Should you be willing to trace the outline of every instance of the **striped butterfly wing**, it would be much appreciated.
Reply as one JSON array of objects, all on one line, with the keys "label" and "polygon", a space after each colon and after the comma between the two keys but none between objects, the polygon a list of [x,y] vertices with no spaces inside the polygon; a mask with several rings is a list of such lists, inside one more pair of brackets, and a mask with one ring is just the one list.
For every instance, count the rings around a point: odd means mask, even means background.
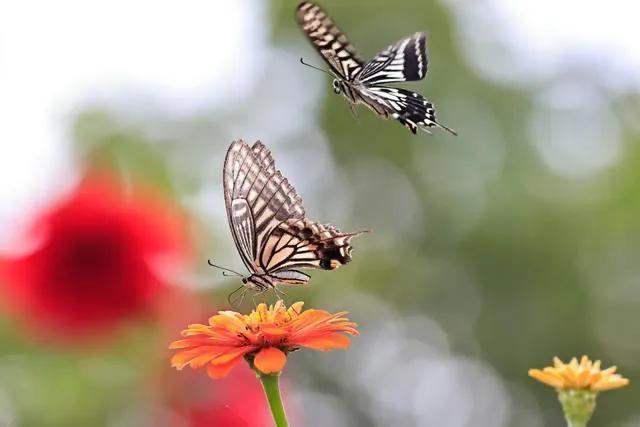
[{"label": "striped butterfly wing", "polygon": [[432,103],[428,102],[421,94],[407,90],[395,88],[373,86],[360,89],[358,92],[362,102],[374,111],[385,117],[392,117],[416,134],[420,127],[428,132],[428,129],[437,126],[455,135],[455,131],[437,122],[435,109]]},{"label": "striped butterfly wing", "polygon": [[225,203],[233,237],[243,262],[252,273],[267,275],[278,282],[297,284],[306,283],[310,277],[297,268],[320,268],[331,269],[349,261],[351,250],[349,242],[353,235],[343,234],[333,227],[316,223],[306,218],[301,198],[293,187],[277,168],[269,150],[261,142],[256,142],[252,147],[240,140],[232,143],[226,157],[224,169]]},{"label": "striped butterfly wing", "polygon": [[268,149],[258,141],[251,147],[241,140],[232,143],[226,155],[223,175],[225,203],[229,223],[236,246],[245,265],[251,273],[262,273],[255,262],[264,235],[279,222],[291,218],[303,218],[305,214],[300,197],[284,177],[275,168],[275,164]]},{"label": "striped butterfly wing", "polygon": [[297,7],[296,17],[299,25],[309,40],[335,73],[342,79],[351,81],[354,77],[361,72],[364,62],[350,43],[345,35],[332,21],[324,10],[314,3],[304,1]]},{"label": "striped butterfly wing", "polygon": [[364,65],[360,73],[355,78],[356,81],[365,85],[377,85],[385,83],[389,83],[420,80],[424,78],[427,72],[428,62],[426,50],[426,38],[424,33],[417,33],[412,36],[399,41],[385,49]]},{"label": "striped butterfly wing", "polygon": [[[320,224],[304,218],[302,219],[291,219],[282,223],[271,232],[260,256],[260,262],[264,269],[277,278],[288,277],[292,279],[302,279],[299,283],[307,282],[309,276],[296,269],[303,268],[315,268],[331,270],[349,262],[351,258],[352,248],[350,244],[351,239],[361,233],[344,233],[330,225]],[[284,280],[289,283],[295,283],[290,280]]]}]

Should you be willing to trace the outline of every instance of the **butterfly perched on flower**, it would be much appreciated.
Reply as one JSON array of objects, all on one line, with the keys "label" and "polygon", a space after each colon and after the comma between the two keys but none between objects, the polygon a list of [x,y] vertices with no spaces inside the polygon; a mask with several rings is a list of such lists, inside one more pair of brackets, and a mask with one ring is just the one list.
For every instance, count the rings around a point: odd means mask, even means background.
[{"label": "butterfly perched on flower", "polygon": [[315,222],[306,218],[302,200],[294,188],[275,166],[275,162],[266,146],[259,141],[250,146],[240,139],[230,145],[224,163],[223,175],[225,206],[232,235],[240,256],[251,275],[242,278],[242,282],[248,287],[258,291],[263,291],[273,288],[278,284],[306,284],[310,277],[299,269],[305,268],[334,269],[351,261],[351,239],[362,233],[344,233],[332,226]]},{"label": "butterfly perched on flower", "polygon": [[319,53],[328,64],[334,77],[333,86],[335,94],[342,94],[352,106],[360,103],[368,107],[383,118],[393,117],[415,134],[419,128],[429,132],[429,128],[436,126],[456,135],[455,131],[437,122],[435,107],[420,94],[407,90],[385,86],[384,84],[420,80],[426,76],[428,61],[426,51],[426,38],[424,33],[417,33],[391,45],[367,62],[363,61],[343,33],[332,21],[324,10],[314,3],[305,1],[298,6],[296,16],[299,25]]}]

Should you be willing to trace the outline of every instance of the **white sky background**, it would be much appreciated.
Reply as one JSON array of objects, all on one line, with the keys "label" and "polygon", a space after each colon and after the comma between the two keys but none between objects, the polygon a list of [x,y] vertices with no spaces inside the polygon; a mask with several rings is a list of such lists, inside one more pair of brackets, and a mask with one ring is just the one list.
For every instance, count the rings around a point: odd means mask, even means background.
[{"label": "white sky background", "polygon": [[496,78],[499,82],[514,81],[526,85],[535,84],[572,62],[590,59],[595,73],[600,73],[603,82],[615,87],[627,88],[631,85],[637,88],[640,84],[640,43],[640,28],[637,24],[637,19],[640,14],[640,3],[626,0],[609,0],[605,3],[593,0],[538,0],[534,2],[523,0],[447,0],[455,12],[461,32],[464,36],[463,50],[488,76]]},{"label": "white sky background", "polygon": [[261,52],[266,42],[265,4],[261,1],[241,0],[200,0],[159,2],[151,0],[111,0],[107,2],[91,0],[60,0],[53,2],[0,0],[0,236],[34,202],[50,195],[73,178],[69,148],[69,132],[74,112],[84,104],[97,102],[128,113],[157,109],[173,114],[188,114],[216,102],[235,100],[249,94],[252,82],[251,71],[258,55],[246,55],[247,52]]}]

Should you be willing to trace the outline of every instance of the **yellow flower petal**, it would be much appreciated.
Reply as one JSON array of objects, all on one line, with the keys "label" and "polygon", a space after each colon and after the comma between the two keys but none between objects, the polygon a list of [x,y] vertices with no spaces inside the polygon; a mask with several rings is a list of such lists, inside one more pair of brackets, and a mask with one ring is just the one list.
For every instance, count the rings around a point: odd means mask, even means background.
[{"label": "yellow flower petal", "polygon": [[597,359],[594,363],[586,356],[582,356],[579,363],[575,357],[566,364],[556,357],[553,358],[553,367],[546,367],[542,369],[533,369],[529,370],[529,375],[541,382],[560,390],[580,390],[603,391],[622,387],[630,383],[627,379],[616,373],[617,368],[613,366],[605,370],[601,370],[601,361]]}]

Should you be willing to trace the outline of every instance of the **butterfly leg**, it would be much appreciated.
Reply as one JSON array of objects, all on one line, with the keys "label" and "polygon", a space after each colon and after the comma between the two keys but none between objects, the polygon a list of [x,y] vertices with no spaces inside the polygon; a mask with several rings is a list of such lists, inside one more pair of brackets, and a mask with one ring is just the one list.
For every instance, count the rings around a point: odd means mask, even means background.
[{"label": "butterfly leg", "polygon": [[254,299],[258,296],[262,295],[269,290],[269,287],[263,286],[265,287],[260,287],[256,292],[252,294],[252,298],[254,305],[254,307],[257,307],[256,299]]},{"label": "butterfly leg", "polygon": [[230,306],[233,307],[233,295],[235,294],[243,288],[246,286],[242,285],[230,293],[227,297],[227,300]]},{"label": "butterfly leg", "polygon": [[236,301],[240,300],[239,301],[236,306],[234,301],[233,303],[232,301],[232,306],[234,306],[239,309],[241,307],[244,300],[246,294],[248,290],[248,288],[244,287],[244,288],[237,299],[236,300]]},{"label": "butterfly leg", "polygon": [[356,106],[354,103],[347,100],[347,103],[352,114],[357,122],[360,123],[359,118],[357,111]]},{"label": "butterfly leg", "polygon": [[283,291],[277,288],[277,286],[274,286],[273,289],[275,295],[278,300],[285,300],[286,293]]}]

